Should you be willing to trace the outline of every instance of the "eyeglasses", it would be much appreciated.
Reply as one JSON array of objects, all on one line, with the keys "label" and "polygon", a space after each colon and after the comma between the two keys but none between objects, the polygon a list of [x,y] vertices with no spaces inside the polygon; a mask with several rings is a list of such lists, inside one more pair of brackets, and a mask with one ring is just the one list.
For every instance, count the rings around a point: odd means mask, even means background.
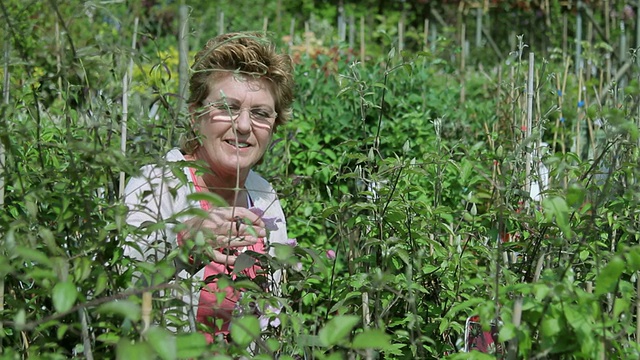
[{"label": "eyeglasses", "polygon": [[210,104],[212,111],[212,115],[219,119],[231,121],[235,121],[243,111],[247,110],[251,120],[260,124],[271,124],[277,116],[277,113],[269,109],[257,107],[258,108],[243,108],[236,105],[225,103],[227,102],[218,102]]}]

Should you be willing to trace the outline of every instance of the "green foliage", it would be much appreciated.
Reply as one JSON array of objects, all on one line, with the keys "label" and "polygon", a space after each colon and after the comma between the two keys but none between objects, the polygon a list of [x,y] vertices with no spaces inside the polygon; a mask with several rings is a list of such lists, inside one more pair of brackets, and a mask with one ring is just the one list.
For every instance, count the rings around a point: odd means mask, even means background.
[{"label": "green foliage", "polygon": [[[498,73],[458,72],[451,38],[441,37],[429,51],[417,54],[390,50],[397,32],[387,24],[367,35],[378,40],[377,53],[388,54],[361,64],[346,48],[318,44],[315,52],[297,53],[295,118],[277,132],[272,148],[259,169],[279,189],[291,238],[297,238],[298,246],[277,246],[273,258],[263,255],[259,260],[288,274],[281,294],[269,294],[247,279],[218,278],[219,283],[245,290],[241,306],[253,304],[264,310],[261,318],[250,315],[233,318],[230,341],[208,344],[203,334],[192,330],[174,295],[203,284],[174,281],[174,259],[188,260],[190,254],[179,248],[159,263],[136,263],[123,256],[123,243],[129,234],[143,234],[168,223],[151,224],[146,230],[127,227],[118,189],[119,172],[134,176],[141,165],[156,161],[178,138],[188,120],[176,107],[178,53],[169,34],[177,19],[155,24],[154,18],[177,7],[145,9],[142,5],[75,3],[57,8],[62,19],[80,18],[66,23],[56,41],[54,3],[33,3],[31,9],[12,1],[4,16],[10,24],[9,45],[10,96],[2,108],[0,135],[7,157],[2,173],[6,185],[0,223],[3,244],[0,254],[0,288],[4,290],[0,335],[2,357],[67,358],[91,352],[95,358],[183,359],[248,357],[250,346],[264,359],[372,357],[401,359],[422,358],[495,358],[478,352],[460,353],[466,317],[477,314],[484,329],[498,322],[500,342],[518,341],[517,358],[638,358],[636,292],[640,262],[637,227],[638,217],[637,81],[628,82],[619,97],[581,106],[580,80],[572,75],[559,95],[556,77],[565,76],[561,58],[538,63],[536,122],[530,136],[520,125],[525,113],[523,86],[527,63],[512,58],[499,72],[514,76],[500,82]],[[205,19],[214,19],[224,9],[228,29],[256,28],[251,20],[273,12],[273,1],[261,6],[194,6],[203,12],[193,15],[197,45],[217,31]],[[129,129],[127,157],[120,152],[121,82],[132,55],[135,67],[129,102]],[[302,1],[300,17],[313,13],[319,23],[337,14],[325,3]],[[550,185],[536,202],[527,191],[533,181],[542,182],[541,163],[549,169]],[[141,16],[140,45],[134,53],[129,50],[134,16]],[[576,126],[601,121],[591,138]],[[603,45],[585,49],[586,57],[596,62]],[[218,198],[200,194],[191,199],[219,203]],[[546,154],[537,144],[541,139],[549,143]],[[133,277],[149,280],[146,285],[134,284]],[[162,105],[152,115],[149,109],[153,103]],[[203,247],[206,241],[196,238],[193,245]]]}]

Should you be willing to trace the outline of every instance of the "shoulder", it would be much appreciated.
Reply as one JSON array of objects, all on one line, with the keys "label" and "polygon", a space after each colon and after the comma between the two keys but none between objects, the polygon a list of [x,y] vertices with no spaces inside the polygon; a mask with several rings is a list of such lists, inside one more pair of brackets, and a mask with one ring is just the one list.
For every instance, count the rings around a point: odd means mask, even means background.
[{"label": "shoulder", "polygon": [[256,190],[263,190],[261,191],[268,190],[273,191],[273,186],[263,177],[255,171],[251,170],[248,175],[245,184],[246,187]]},{"label": "shoulder", "polygon": [[125,194],[128,195],[151,190],[153,192],[161,192],[169,191],[173,188],[187,183],[188,179],[184,171],[184,167],[178,163],[185,160],[183,156],[178,149],[173,149],[166,154],[164,158],[159,161],[155,164],[149,164],[141,167],[137,175],[130,178],[125,189]]}]

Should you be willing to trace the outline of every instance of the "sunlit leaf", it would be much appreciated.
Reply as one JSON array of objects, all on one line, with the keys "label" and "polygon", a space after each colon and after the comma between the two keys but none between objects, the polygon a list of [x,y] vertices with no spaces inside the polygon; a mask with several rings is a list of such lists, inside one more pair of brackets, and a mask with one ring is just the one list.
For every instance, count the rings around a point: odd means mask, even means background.
[{"label": "sunlit leaf", "polygon": [[360,321],[359,317],[351,315],[340,315],[342,316],[337,316],[330,320],[319,332],[320,341],[326,346],[336,345],[337,344],[346,341],[348,336],[352,330]]},{"label": "sunlit leaf", "polygon": [[352,343],[352,348],[357,349],[384,349],[390,346],[390,342],[391,336],[380,329],[370,329],[356,335]]},{"label": "sunlit leaf", "polygon": [[78,295],[77,290],[75,284],[69,281],[65,281],[56,284],[52,291],[52,301],[55,308],[57,312],[65,312],[69,310],[74,305]]}]

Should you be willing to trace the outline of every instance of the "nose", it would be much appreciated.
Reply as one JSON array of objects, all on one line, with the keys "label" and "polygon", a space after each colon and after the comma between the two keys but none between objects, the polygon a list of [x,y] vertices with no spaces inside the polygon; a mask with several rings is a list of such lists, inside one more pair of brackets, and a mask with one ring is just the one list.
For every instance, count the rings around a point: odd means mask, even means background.
[{"label": "nose", "polygon": [[248,133],[251,131],[252,125],[252,121],[250,117],[250,113],[248,109],[240,109],[240,111],[237,117],[234,122],[235,124],[236,130],[240,133]]}]

